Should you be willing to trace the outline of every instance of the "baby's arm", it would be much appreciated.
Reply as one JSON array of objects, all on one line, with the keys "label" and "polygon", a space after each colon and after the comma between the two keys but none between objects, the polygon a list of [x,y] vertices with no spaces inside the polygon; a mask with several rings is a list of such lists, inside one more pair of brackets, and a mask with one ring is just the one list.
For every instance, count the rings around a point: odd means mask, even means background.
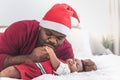
[{"label": "baby's arm", "polygon": [[66,64],[62,62],[57,58],[55,53],[54,53],[53,49],[49,47],[45,47],[47,52],[49,55],[50,61],[54,70],[55,73],[59,75],[63,75],[71,73],[70,72],[70,70],[68,64]]},{"label": "baby's arm", "polygon": [[47,52],[49,55],[50,61],[54,70],[56,71],[56,70],[59,66],[60,65],[60,61],[57,57],[55,53],[52,48],[51,48],[47,46],[45,48]]},{"label": "baby's arm", "polygon": [[7,77],[16,78],[20,78],[20,74],[18,70],[13,66],[10,66],[6,68],[0,72],[0,77]]},{"label": "baby's arm", "polygon": [[71,73],[70,72],[70,68],[69,70],[68,64],[66,64],[62,62],[57,58],[55,53],[54,53],[53,49],[49,47],[45,47],[47,52],[49,55],[50,61],[54,70],[55,73],[59,75],[63,75]]}]

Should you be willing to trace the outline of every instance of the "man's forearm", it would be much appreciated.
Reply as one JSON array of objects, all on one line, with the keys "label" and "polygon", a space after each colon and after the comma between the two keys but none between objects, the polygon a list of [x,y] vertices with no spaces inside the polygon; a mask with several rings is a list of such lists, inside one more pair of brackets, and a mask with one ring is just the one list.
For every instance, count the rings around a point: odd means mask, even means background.
[{"label": "man's forearm", "polygon": [[34,62],[39,62],[44,61],[49,59],[48,55],[44,48],[42,47],[38,47],[34,49],[31,54],[27,55],[11,56],[9,54],[4,61],[3,68],[5,68],[12,65],[17,64],[19,64],[24,63],[29,61],[30,63],[30,61],[36,63]]},{"label": "man's forearm", "polygon": [[8,55],[5,60],[4,63],[3,68],[5,68],[12,65],[17,64],[19,64],[27,62],[27,61],[31,61],[28,55],[24,55],[16,56],[10,56]]}]

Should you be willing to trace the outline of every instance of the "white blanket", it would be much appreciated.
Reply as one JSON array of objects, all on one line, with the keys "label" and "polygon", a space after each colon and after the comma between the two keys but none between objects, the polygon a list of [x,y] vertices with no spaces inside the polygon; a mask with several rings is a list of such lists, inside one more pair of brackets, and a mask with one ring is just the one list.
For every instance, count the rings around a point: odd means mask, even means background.
[{"label": "white blanket", "polygon": [[[95,71],[86,72],[72,73],[68,75],[57,76],[49,74],[46,74],[35,78],[32,80],[120,80],[120,56],[112,55],[105,55],[101,56],[97,56],[87,57],[85,58],[89,58],[93,60],[96,64],[98,69]],[[11,78],[9,79],[10,78],[4,79],[6,78],[0,78],[0,80],[12,80]]]},{"label": "white blanket", "polygon": [[97,65],[98,70],[96,71],[86,72],[72,73],[68,75],[57,76],[48,74],[44,75],[38,77],[33,79],[34,80],[120,80],[120,56],[110,55],[106,55],[102,56],[99,56],[89,57],[91,60],[92,58],[93,62],[94,60]]}]

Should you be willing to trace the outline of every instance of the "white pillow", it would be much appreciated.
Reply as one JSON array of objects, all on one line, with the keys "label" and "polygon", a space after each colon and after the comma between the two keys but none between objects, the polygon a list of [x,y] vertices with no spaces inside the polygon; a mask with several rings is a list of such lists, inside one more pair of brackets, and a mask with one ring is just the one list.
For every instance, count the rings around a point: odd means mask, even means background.
[{"label": "white pillow", "polygon": [[102,43],[98,38],[97,36],[96,36],[92,33],[89,34],[90,44],[93,55],[104,55],[113,54],[110,50],[105,48]]},{"label": "white pillow", "polygon": [[67,39],[71,44],[73,48],[73,51],[75,55],[75,57],[84,56],[88,56],[92,55],[92,52],[90,46],[88,33],[85,29],[81,28],[80,29],[76,28],[72,28],[70,33],[67,37]]}]

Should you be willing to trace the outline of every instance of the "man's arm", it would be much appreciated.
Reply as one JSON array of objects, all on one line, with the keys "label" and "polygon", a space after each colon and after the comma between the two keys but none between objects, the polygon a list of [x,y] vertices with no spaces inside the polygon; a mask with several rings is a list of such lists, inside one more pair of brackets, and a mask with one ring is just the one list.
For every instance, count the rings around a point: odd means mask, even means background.
[{"label": "man's arm", "polygon": [[43,47],[37,47],[37,49],[36,47],[30,55],[26,55],[12,56],[8,55],[5,60],[4,63],[3,68],[5,68],[12,65],[17,64],[25,63],[26,62],[31,62],[29,61],[34,62],[39,62],[44,61],[48,59],[48,54]]},{"label": "man's arm", "polygon": [[[40,62],[39,61],[38,57],[37,60],[32,57],[35,57],[36,59],[36,56],[40,57],[41,55],[37,53],[38,54],[34,55],[32,54],[31,53],[31,52],[34,53],[34,52],[31,51],[33,50],[35,48],[36,42],[38,38],[37,36],[39,36],[36,34],[39,34],[39,27],[35,27],[38,26],[39,26],[39,22],[38,22],[34,20],[22,20],[24,21],[19,21],[14,23],[10,25],[0,37],[0,71],[4,68],[10,65],[24,63],[22,62],[26,62],[27,59],[28,61],[28,55],[30,58],[31,59],[33,60],[31,61],[36,61]],[[27,54],[30,54],[30,55]]]},{"label": "man's arm", "polygon": [[3,68],[5,68],[12,65],[16,64],[20,64],[23,63],[28,60],[30,61],[29,57],[28,56],[28,55],[13,56],[7,55],[7,56],[4,61]]}]

